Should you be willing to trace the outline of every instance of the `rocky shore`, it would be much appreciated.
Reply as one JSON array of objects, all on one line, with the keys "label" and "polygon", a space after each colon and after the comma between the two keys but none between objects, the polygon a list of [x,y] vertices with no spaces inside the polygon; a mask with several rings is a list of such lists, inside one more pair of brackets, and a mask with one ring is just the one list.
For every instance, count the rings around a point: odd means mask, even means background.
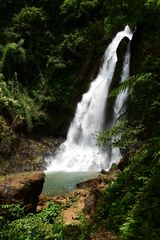
[{"label": "rocky shore", "polygon": [[[63,220],[64,224],[71,225],[81,224],[82,218],[91,223],[92,229],[90,237],[91,240],[97,240],[95,239],[104,240],[117,240],[117,237],[113,233],[100,228],[94,230],[94,224],[96,221],[96,215],[99,208],[103,203],[104,199],[103,194],[103,190],[108,187],[110,183],[116,180],[121,171],[114,165],[109,172],[102,171],[98,177],[77,184],[76,189],[66,194],[49,197],[43,194],[42,190],[45,177],[44,173],[39,171],[19,173],[0,178],[0,204],[8,204],[17,203],[24,207],[26,212],[39,212],[48,207],[50,201],[53,201],[59,204],[61,209],[61,216]],[[0,208],[0,215],[5,215],[4,210]]]},{"label": "rocky shore", "polygon": [[[42,171],[46,169],[47,162],[44,161],[49,156],[54,153],[59,145],[63,140],[50,138],[40,139],[33,139],[22,137],[17,144],[15,149],[10,158],[2,159],[0,166],[0,204],[8,204],[17,203],[24,207],[26,212],[40,212],[42,209],[47,208],[50,201],[54,201],[59,204],[61,209],[63,222],[68,225],[80,224],[82,217],[91,223],[93,230],[89,239],[94,240],[98,239],[101,240],[117,240],[117,237],[112,233],[100,228],[94,230],[94,223],[96,220],[96,215],[99,208],[103,203],[103,190],[108,187],[111,182],[115,181],[123,169],[124,159],[122,159],[119,165],[113,164],[109,172],[102,170],[98,177],[77,184],[75,190],[66,194],[51,197],[45,196],[42,192],[43,184],[45,180],[45,176]],[[0,207],[0,215],[6,214]]]},{"label": "rocky shore", "polygon": [[97,213],[99,208],[103,203],[104,199],[103,190],[108,187],[111,182],[115,181],[121,172],[119,169],[114,167],[110,171],[106,172],[100,173],[98,177],[93,179],[88,180],[77,184],[77,188],[71,192],[64,195],[58,195],[50,198],[40,194],[39,203],[37,207],[37,211],[41,211],[42,209],[47,207],[48,201],[53,200],[60,205],[62,212],[62,218],[64,223],[68,225],[74,225],[79,224],[84,219],[88,222],[90,222],[92,227],[90,238],[90,240],[115,240],[119,239],[113,233],[102,228],[103,227],[98,228],[94,228],[94,225],[96,222]]}]

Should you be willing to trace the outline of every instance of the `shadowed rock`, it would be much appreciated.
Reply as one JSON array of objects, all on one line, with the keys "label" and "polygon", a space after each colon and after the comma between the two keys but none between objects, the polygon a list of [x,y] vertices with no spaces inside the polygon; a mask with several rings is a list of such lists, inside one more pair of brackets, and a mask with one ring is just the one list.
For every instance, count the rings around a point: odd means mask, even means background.
[{"label": "shadowed rock", "polygon": [[43,172],[26,172],[24,173],[14,174],[1,179],[0,184],[0,204],[19,204],[24,207],[27,212],[35,212],[38,201],[39,196],[42,191],[45,175]]}]

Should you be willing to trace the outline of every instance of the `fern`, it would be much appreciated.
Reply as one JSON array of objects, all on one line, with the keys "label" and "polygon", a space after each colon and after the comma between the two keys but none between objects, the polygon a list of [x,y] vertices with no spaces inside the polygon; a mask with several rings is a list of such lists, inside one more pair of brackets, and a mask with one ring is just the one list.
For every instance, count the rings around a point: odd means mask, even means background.
[{"label": "fern", "polygon": [[111,97],[116,96],[127,89],[128,90],[128,94],[132,94],[133,91],[136,85],[140,83],[146,83],[146,84],[152,81],[153,79],[153,74],[151,73],[146,73],[144,74],[140,74],[129,77],[128,79],[121,83],[112,91],[110,95]]},{"label": "fern", "polygon": [[118,122],[110,129],[101,133],[97,134],[97,140],[99,144],[107,148],[114,147],[118,147],[122,150],[126,150],[138,148],[144,144],[143,142],[138,139],[139,134],[143,134],[141,133],[145,130],[144,125],[137,121],[138,122],[135,122],[133,126],[130,126],[128,122],[129,121],[122,121]]},{"label": "fern", "polygon": [[40,119],[45,117],[44,113],[41,111],[40,106],[36,103],[34,99],[33,99],[28,95],[27,90],[23,87],[21,85],[18,81],[8,81],[8,83],[6,83],[1,77],[0,82],[0,112],[2,115],[4,111],[7,112],[7,116],[8,116],[11,123],[10,127],[13,129],[14,128],[18,125],[20,124],[24,124],[25,123],[29,131],[33,128],[34,124],[39,124]]}]

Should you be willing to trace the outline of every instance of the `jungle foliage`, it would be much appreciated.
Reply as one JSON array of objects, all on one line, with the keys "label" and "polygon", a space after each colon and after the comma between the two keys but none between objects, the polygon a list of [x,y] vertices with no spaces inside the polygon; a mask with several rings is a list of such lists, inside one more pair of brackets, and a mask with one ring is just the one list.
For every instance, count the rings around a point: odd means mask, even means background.
[{"label": "jungle foliage", "polygon": [[[117,181],[110,186],[104,193],[105,199],[104,205],[100,210],[99,219],[100,223],[114,230],[121,239],[128,240],[137,239],[156,240],[160,239],[160,201],[159,191],[160,131],[160,70],[159,66],[160,62],[160,0],[154,0],[86,0],[27,0],[0,0],[0,152],[5,154],[11,151],[13,144],[19,133],[38,132],[56,135],[65,135],[67,127],[74,113],[76,104],[80,97],[97,71],[100,60],[106,47],[115,34],[127,24],[135,31],[131,47],[131,77],[111,93],[112,97],[128,87],[127,111],[117,122],[114,128],[99,135],[97,140],[105,147],[118,146],[126,160],[121,174]],[[66,239],[61,235],[61,224],[49,223],[43,217],[37,216],[25,216],[10,220],[3,226],[5,219],[0,218],[3,228],[2,234],[8,234],[12,232],[13,237],[21,233],[23,237],[18,239],[25,239],[26,234],[32,239]],[[85,239],[80,232],[81,239]],[[31,237],[33,231],[35,238]],[[67,239],[72,239],[70,235]]]},{"label": "jungle foliage", "polygon": [[[73,116],[76,104],[82,94],[88,87],[90,80],[98,70],[99,61],[103,54],[105,48],[114,34],[128,24],[133,28],[137,27],[139,32],[144,25],[147,31],[154,27],[156,27],[154,23],[159,14],[159,1],[149,1],[143,0],[133,2],[128,0],[124,1],[120,0],[116,1],[80,0],[68,0],[54,1],[50,0],[40,1],[28,1],[2,0],[0,4],[0,70],[4,82],[8,83],[17,80],[25,90],[29,98],[37,102],[45,117],[32,124],[32,128],[40,131],[42,125],[46,132],[53,134],[64,135],[71,119]],[[150,58],[150,52],[148,52],[148,66],[154,60]],[[25,121],[23,121],[21,128],[26,129]],[[160,56],[156,56],[154,61],[158,62]],[[150,15],[153,18],[154,22],[150,23]],[[40,124],[38,129],[37,124]]]},{"label": "jungle foliage", "polygon": [[[160,153],[159,149],[160,143],[160,117],[159,110],[160,98],[159,57],[159,53],[157,50],[160,46],[158,40],[160,36],[159,26],[157,25],[160,21],[159,12],[159,1],[149,1],[145,3],[147,15],[151,8],[154,14],[155,19],[148,19],[140,18],[140,22],[138,21],[137,29],[135,33],[136,40],[132,46],[132,58],[131,62],[132,66],[132,76],[113,90],[110,96],[115,96],[122,91],[127,89],[128,93],[127,107],[127,111],[118,119],[116,124],[113,128],[98,135],[97,138],[100,144],[107,148],[114,147],[119,147],[123,156],[123,160],[120,166],[122,172],[116,182],[112,184],[104,192],[104,204],[99,213],[99,221],[117,233],[120,239],[125,240],[143,239],[150,240],[156,240],[160,239],[160,226],[159,222],[160,218],[159,205],[160,207],[158,186],[159,178],[159,169]],[[150,12],[150,17],[153,16]]]},{"label": "jungle foliage", "polygon": [[47,208],[36,214],[29,213],[29,214],[25,213],[24,209],[19,205],[14,204],[10,205],[3,205],[0,210],[4,212],[0,218],[0,228],[1,226],[0,235],[1,239],[10,240],[18,240],[16,239],[25,240],[23,239],[32,240],[38,240],[42,239],[51,240],[72,240],[76,239],[79,240],[83,240],[88,239],[88,232],[86,222],[85,225],[82,220],[79,225],[64,225],[60,215],[60,209],[59,205],[55,204],[54,202],[50,202],[48,208]]}]

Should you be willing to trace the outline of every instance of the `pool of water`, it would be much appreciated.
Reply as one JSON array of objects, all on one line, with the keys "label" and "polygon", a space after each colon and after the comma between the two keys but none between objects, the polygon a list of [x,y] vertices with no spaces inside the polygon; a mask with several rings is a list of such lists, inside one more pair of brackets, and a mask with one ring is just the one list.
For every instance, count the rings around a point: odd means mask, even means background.
[{"label": "pool of water", "polygon": [[47,195],[52,196],[60,194],[63,194],[72,190],[76,188],[76,184],[83,181],[94,178],[99,174],[95,172],[54,172],[52,173],[46,173],[45,182],[43,188],[43,193]]}]

